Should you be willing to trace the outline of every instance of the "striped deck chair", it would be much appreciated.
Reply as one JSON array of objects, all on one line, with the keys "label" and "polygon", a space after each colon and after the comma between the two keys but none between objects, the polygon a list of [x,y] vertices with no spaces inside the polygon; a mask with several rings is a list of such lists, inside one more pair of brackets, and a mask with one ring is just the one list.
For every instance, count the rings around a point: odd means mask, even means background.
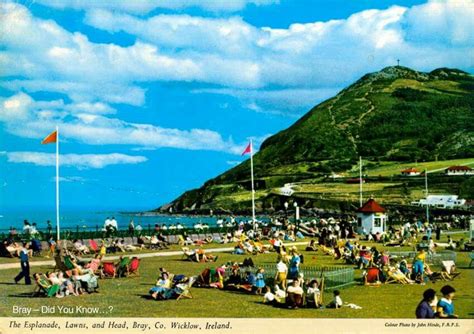
[{"label": "striped deck chair", "polygon": [[442,261],[443,269],[442,268],[442,273],[443,277],[447,278],[452,280],[461,274],[461,273],[456,271],[456,267],[455,262],[451,260],[446,260],[448,261]]},{"label": "striped deck chair", "polygon": [[179,284],[176,289],[178,289],[176,291],[178,295],[176,299],[179,300],[182,298],[186,298],[191,299],[193,298],[191,291],[191,289],[194,283],[195,283],[197,279],[198,278],[194,276],[189,279],[188,283],[184,284]]}]

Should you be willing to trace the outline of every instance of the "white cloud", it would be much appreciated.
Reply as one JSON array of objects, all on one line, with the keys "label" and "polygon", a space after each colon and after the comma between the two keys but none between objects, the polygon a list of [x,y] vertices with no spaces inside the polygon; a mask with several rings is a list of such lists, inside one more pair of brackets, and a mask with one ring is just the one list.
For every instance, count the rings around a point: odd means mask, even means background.
[{"label": "white cloud", "polygon": [[[110,165],[125,164],[137,164],[147,161],[147,158],[143,156],[133,156],[117,153],[112,153],[108,154],[68,154],[60,155],[60,166],[73,167],[80,169],[85,169],[92,168],[99,169]],[[27,163],[39,166],[55,166],[56,161],[54,153],[32,152],[3,152],[3,155],[7,155],[7,161],[11,163]]]},{"label": "white cloud", "polygon": [[[286,29],[262,28],[254,26],[237,17],[221,18],[194,17],[187,15],[160,15],[142,18],[111,9],[131,7],[144,8],[152,3],[146,1],[133,5],[129,2],[89,2],[89,1],[54,2],[54,6],[88,9],[85,22],[91,26],[111,32],[123,31],[137,38],[133,45],[125,47],[110,43],[93,43],[80,32],[71,33],[53,21],[36,18],[23,6],[11,3],[2,3],[1,10],[0,30],[8,32],[3,37],[4,50],[0,52],[0,64],[4,76],[20,76],[26,79],[3,83],[4,87],[17,90],[62,92],[78,103],[125,103],[141,106],[145,100],[145,90],[142,84],[154,81],[198,82],[234,89],[264,89],[274,86],[286,89],[325,89],[345,86],[364,74],[395,63],[398,57],[404,66],[427,70],[443,66],[473,69],[472,58],[465,56],[473,51],[473,25],[474,7],[469,0],[430,1],[426,4],[409,8],[396,6],[383,10],[368,10],[353,14],[346,19],[291,25]],[[207,4],[229,4],[233,1],[216,1]]]},{"label": "white cloud", "polygon": [[279,0],[226,0],[228,1],[214,0],[135,0],[131,1],[127,0],[101,1],[79,0],[36,0],[37,2],[47,6],[61,9],[70,8],[78,10],[99,9],[106,9],[137,14],[145,14],[155,9],[162,9],[181,10],[186,8],[195,7],[214,12],[235,12],[241,10],[250,4],[259,6],[268,5],[279,2]]},{"label": "white cloud", "polygon": [[[22,118],[20,123],[11,118],[6,124],[6,130],[10,133],[22,137],[40,139],[56,126],[60,127],[60,139],[72,140],[91,145],[103,145],[116,144],[140,146],[147,149],[164,147],[197,150],[208,150],[230,152],[239,152],[240,146],[233,143],[231,139],[225,141],[219,133],[206,129],[197,129],[183,130],[156,126],[149,124],[132,123],[98,114],[76,112],[77,105],[64,104],[62,100],[46,102],[33,100],[30,96],[21,93],[5,99],[0,98],[0,106],[4,106],[7,101],[23,101],[24,105],[20,103],[16,107],[21,110],[25,110],[29,118]],[[5,107],[0,107],[0,115],[5,114]]]}]

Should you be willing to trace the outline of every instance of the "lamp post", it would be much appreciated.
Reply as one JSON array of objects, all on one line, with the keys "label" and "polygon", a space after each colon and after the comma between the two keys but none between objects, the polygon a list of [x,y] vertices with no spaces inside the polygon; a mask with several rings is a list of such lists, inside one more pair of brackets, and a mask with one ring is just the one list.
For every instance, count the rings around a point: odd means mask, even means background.
[{"label": "lamp post", "polygon": [[284,203],[285,213],[286,220],[288,218],[288,214],[287,213],[289,204],[286,200]]},{"label": "lamp post", "polygon": [[299,226],[298,222],[299,220],[299,209],[298,204],[295,200],[293,204],[293,205],[295,209],[295,223],[297,230]]}]

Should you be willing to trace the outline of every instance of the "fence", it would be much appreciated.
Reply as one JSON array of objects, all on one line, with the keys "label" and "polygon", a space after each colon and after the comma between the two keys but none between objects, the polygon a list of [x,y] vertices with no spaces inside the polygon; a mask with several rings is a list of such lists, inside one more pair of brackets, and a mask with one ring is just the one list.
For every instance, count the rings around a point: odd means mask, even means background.
[{"label": "fence", "polygon": [[[309,280],[324,277],[324,290],[332,290],[342,288],[354,284],[354,269],[349,267],[333,266],[306,266],[302,265],[299,269],[299,272],[304,274],[304,278]],[[257,267],[247,267],[241,268],[241,273],[243,274],[248,271],[256,272],[258,268],[263,268],[265,272],[265,282],[272,287],[274,278],[276,274],[276,265],[272,264],[262,264]]]},{"label": "fence", "polygon": [[[441,265],[443,261],[447,261],[449,260],[456,261],[456,252],[447,250],[436,252],[434,253],[426,252],[426,262],[437,265]],[[408,259],[412,259],[416,256],[417,252],[413,251],[401,251],[397,252],[388,252],[390,257]]]}]

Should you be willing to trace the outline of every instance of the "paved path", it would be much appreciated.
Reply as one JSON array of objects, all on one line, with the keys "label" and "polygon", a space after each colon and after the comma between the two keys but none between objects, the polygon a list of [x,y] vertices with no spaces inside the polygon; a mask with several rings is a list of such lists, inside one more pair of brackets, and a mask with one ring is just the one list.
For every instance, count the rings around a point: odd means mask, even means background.
[{"label": "paved path", "polygon": [[[176,251],[169,251],[149,253],[139,254],[128,254],[131,256],[135,256],[139,258],[161,257],[170,256],[182,255],[183,251],[180,250]],[[45,260],[43,261],[30,261],[30,267],[37,266],[42,266],[49,265],[54,266],[55,264],[54,260]],[[223,248],[209,248],[204,250],[211,253],[224,252],[228,252],[232,251],[235,247],[227,247]],[[0,270],[20,268],[19,262],[13,263],[0,264]],[[113,256],[107,256],[103,259],[109,261],[114,260],[118,260],[121,255],[115,255]],[[308,242],[296,242],[292,243],[286,243],[287,246],[291,246],[306,245]],[[121,254],[127,254],[126,252]]]}]

